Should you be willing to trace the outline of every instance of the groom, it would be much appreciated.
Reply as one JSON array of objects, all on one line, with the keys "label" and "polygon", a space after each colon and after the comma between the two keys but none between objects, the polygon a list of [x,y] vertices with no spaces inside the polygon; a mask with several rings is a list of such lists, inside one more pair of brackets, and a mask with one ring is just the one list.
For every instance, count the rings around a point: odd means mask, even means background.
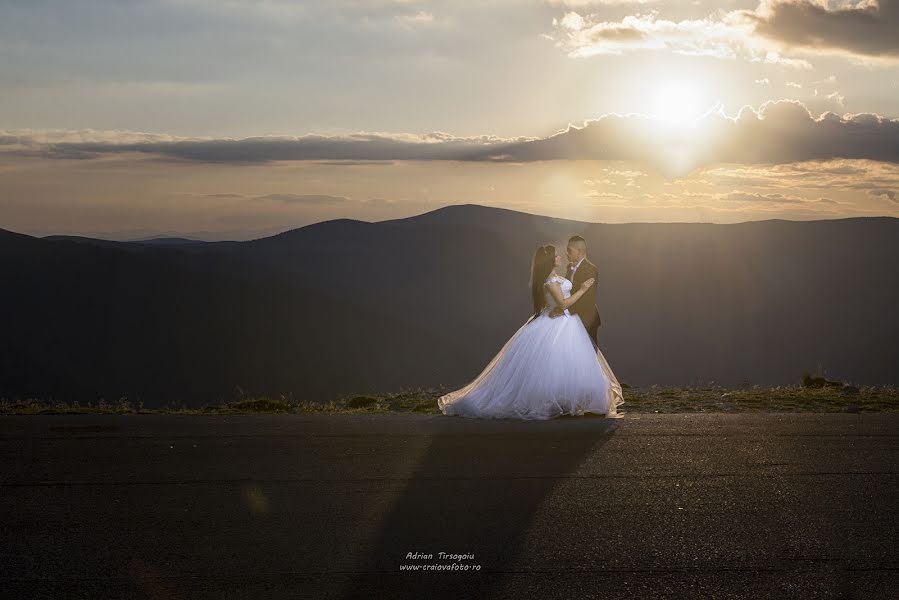
[{"label": "groom", "polygon": [[[572,289],[578,289],[588,279],[593,278],[598,281],[598,273],[595,265],[586,258],[586,241],[580,236],[575,235],[570,238],[567,245],[567,256],[570,262],[567,268],[566,276],[572,283]],[[597,337],[597,330],[601,323],[598,309],[595,302],[597,283],[592,285],[593,293],[584,294],[578,301],[569,308],[569,313],[579,315],[593,343],[594,348],[598,348]],[[557,307],[551,311],[550,316],[554,318],[562,315],[563,311]]]}]

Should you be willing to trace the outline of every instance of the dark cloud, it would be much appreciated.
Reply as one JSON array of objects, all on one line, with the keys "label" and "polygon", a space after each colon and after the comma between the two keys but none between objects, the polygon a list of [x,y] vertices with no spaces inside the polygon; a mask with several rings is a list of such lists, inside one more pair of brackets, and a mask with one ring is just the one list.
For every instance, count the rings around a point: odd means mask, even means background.
[{"label": "dark cloud", "polygon": [[607,115],[580,128],[569,127],[566,131],[548,138],[496,147],[490,152],[504,156],[504,160],[525,161],[559,159],[638,160],[647,162],[666,174],[682,175],[699,166],[721,162],[752,164],[772,164],[836,158],[861,159],[899,163],[899,120],[868,113],[841,116],[828,112],[815,119],[801,102],[784,100],[764,103],[757,112],[747,105],[732,119],[720,113],[709,114],[693,128],[668,126],[648,118],[634,115]]},{"label": "dark cloud", "polygon": [[[461,138],[440,132],[424,135],[359,133],[346,136],[258,137],[238,139],[176,139],[148,134],[142,139],[134,140],[135,135],[96,132],[91,141],[70,141],[73,136],[55,132],[31,135],[0,133],[0,150],[7,146],[6,151],[22,155],[60,158],[83,157],[97,157],[105,154],[144,153],[182,160],[218,163],[263,163],[275,161],[317,160],[339,165],[356,165],[401,160],[495,160],[489,149],[497,145],[529,139],[504,140],[491,136]],[[88,133],[81,137],[91,137]]]},{"label": "dark cloud", "polygon": [[754,12],[744,10],[743,14],[755,23],[755,32],[789,45],[825,49],[839,49],[862,55],[885,57],[899,57],[899,0],[880,0],[876,3],[864,0],[852,6],[829,8],[819,3],[806,0],[776,0],[763,4]]},{"label": "dark cloud", "polygon": [[746,105],[734,119],[720,112],[709,114],[693,126],[669,124],[643,115],[608,114],[577,127],[573,126],[544,138],[501,139],[491,136],[461,138],[438,132],[426,135],[357,134],[340,137],[319,136],[192,140],[152,137],[134,140],[140,134],[129,134],[125,141],[110,134],[92,141],[70,141],[71,135],[55,142],[47,133],[42,138],[0,134],[0,151],[6,139],[7,152],[64,157],[136,152],[181,160],[220,163],[258,163],[305,160],[348,161],[437,160],[491,162],[526,162],[552,160],[641,160],[668,175],[685,175],[699,166],[717,163],[772,164],[841,158],[899,163],[899,120],[868,113],[839,116],[829,111],[816,118],[799,101],[783,100],[764,103],[757,111]]},{"label": "dark cloud", "polygon": [[343,137],[332,137],[313,135],[292,138],[260,137],[236,139],[184,140],[148,140],[123,142],[114,139],[81,142],[59,141],[40,142],[23,136],[0,136],[0,145],[26,145],[17,153],[60,158],[99,156],[104,154],[136,152],[154,154],[176,159],[218,163],[262,163],[276,161],[316,160],[347,161],[336,164],[362,164],[361,161],[420,160],[464,160],[498,138],[456,138],[442,134],[431,134],[434,140],[417,136],[396,136],[373,134],[356,134]]},{"label": "dark cloud", "polygon": [[735,120],[719,120],[710,127],[709,143],[703,146],[707,160],[717,159],[729,162],[754,163],[783,163],[807,160],[840,158],[873,160],[899,163],[899,119],[892,119],[869,113],[852,114],[841,116],[831,112],[824,113],[818,118],[813,117],[804,105],[795,101],[780,101],[764,104],[757,113],[748,107],[743,108]]},{"label": "dark cloud", "polygon": [[875,188],[867,191],[867,195],[877,198],[886,199],[894,203],[899,203],[899,200],[897,200],[897,194],[894,190],[886,189]]}]

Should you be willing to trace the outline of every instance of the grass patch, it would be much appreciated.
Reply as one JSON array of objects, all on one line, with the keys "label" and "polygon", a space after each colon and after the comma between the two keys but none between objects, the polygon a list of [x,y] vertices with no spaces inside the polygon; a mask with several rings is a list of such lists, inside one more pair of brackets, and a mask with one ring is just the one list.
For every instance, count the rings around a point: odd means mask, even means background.
[{"label": "grass patch", "polygon": [[860,413],[899,411],[899,388],[892,386],[833,386],[811,387],[799,385],[790,386],[738,388],[708,387],[661,388],[656,386],[645,388],[632,388],[624,392],[625,403],[622,408],[625,412],[646,413],[687,412],[842,412]]},{"label": "grass patch", "polygon": [[[864,413],[899,412],[899,386],[825,386],[819,387],[795,386],[726,388],[715,386],[693,387],[634,387],[624,384],[623,388],[625,403],[621,408],[624,413],[720,413],[765,412]],[[84,405],[33,399],[21,400],[0,399],[0,414],[186,414],[195,415],[250,414],[379,414],[402,413],[439,415],[437,399],[454,388],[439,386],[427,388],[412,388],[393,393],[345,396],[328,402],[295,401],[291,396],[269,397],[242,397],[231,402],[197,408],[172,405],[149,410],[124,398],[112,402],[102,400]]]}]

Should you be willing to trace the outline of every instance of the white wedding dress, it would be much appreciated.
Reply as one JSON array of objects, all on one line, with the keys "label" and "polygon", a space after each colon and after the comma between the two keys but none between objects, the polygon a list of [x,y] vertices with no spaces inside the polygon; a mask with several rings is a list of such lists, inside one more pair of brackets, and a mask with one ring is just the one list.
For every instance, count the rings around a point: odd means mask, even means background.
[{"label": "white wedding dress", "polygon": [[[440,397],[437,404],[443,414],[480,418],[550,419],[563,415],[581,415],[587,412],[603,414],[611,418],[622,417],[616,408],[624,402],[621,387],[600,350],[595,348],[579,316],[569,314],[567,308],[562,316],[551,318],[548,313],[557,305],[549,291],[545,291],[546,307],[536,316],[520,327],[477,378],[464,387]],[[546,280],[545,286],[554,281],[559,282],[565,299],[571,295],[572,283],[566,278],[553,275]]]}]

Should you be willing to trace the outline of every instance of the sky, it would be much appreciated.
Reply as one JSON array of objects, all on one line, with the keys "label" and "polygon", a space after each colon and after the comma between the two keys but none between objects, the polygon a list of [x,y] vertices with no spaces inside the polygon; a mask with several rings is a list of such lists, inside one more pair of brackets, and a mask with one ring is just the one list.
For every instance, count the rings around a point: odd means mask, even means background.
[{"label": "sky", "polygon": [[776,218],[802,220],[899,214],[899,0],[735,0],[726,2],[643,0],[0,0],[0,228],[34,235],[71,234],[120,240],[169,234],[206,239],[253,239],[336,217],[375,221],[411,216],[453,204],[478,204],[592,222],[737,222]]}]

